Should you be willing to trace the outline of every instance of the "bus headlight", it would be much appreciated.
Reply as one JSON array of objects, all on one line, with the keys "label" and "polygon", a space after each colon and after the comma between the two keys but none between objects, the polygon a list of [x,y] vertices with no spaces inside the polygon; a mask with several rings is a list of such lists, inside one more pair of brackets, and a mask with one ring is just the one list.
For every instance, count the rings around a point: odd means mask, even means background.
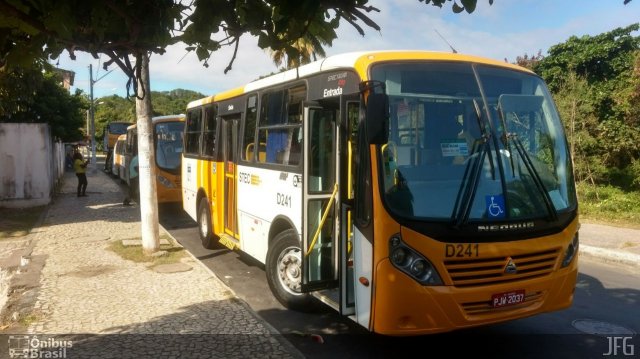
[{"label": "bus headlight", "polygon": [[572,241],[567,248],[565,252],[564,258],[562,262],[562,267],[567,267],[575,256],[577,254],[579,245],[579,232],[576,232],[576,234]]},{"label": "bus headlight", "polygon": [[408,257],[408,253],[406,249],[401,247],[399,248],[395,248],[391,254],[391,258],[392,262],[398,266],[405,266],[407,265],[406,261]]},{"label": "bus headlight", "polygon": [[423,285],[442,285],[442,281],[431,262],[414,250],[402,242],[400,235],[398,234],[391,237],[389,241],[389,245],[390,261],[395,267]]},{"label": "bus headlight", "polygon": [[175,185],[168,179],[161,175],[158,175],[157,177],[157,181],[163,185],[164,187],[171,188],[175,187]]}]

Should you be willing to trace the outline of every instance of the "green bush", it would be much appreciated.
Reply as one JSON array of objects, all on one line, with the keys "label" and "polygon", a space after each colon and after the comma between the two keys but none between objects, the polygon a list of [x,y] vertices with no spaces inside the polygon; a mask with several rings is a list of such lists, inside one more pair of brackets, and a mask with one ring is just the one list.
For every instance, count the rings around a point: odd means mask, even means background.
[{"label": "green bush", "polygon": [[640,228],[640,191],[625,191],[620,188],[609,185],[605,186],[594,186],[583,182],[577,184],[580,215],[582,220]]}]

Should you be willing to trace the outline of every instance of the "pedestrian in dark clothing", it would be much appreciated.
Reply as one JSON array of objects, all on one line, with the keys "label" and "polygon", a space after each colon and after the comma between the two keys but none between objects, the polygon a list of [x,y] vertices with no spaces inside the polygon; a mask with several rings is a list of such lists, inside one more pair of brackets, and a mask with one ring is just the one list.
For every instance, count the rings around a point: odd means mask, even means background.
[{"label": "pedestrian in dark clothing", "polygon": [[123,204],[128,207],[135,198],[139,203],[139,177],[138,173],[139,169],[138,160],[137,154],[132,160],[129,166],[129,177],[128,196],[124,199]]},{"label": "pedestrian in dark clothing", "polygon": [[81,153],[77,152],[74,155],[74,168],[76,175],[78,179],[77,196],[82,197],[87,196],[85,192],[86,192],[86,188],[88,183],[86,176],[86,168],[89,161],[83,161],[83,157],[82,157]]}]

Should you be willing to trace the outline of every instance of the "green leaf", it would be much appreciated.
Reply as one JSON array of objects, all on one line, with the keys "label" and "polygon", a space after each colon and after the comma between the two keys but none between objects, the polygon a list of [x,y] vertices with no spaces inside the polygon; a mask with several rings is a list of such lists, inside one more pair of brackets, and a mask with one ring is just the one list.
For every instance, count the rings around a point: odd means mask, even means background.
[{"label": "green leaf", "polygon": [[461,0],[461,2],[463,6],[468,13],[471,13],[475,11],[477,0]]},{"label": "green leaf", "polygon": [[209,58],[209,53],[206,49],[202,47],[198,47],[196,50],[196,54],[197,54],[199,60],[201,61]]}]

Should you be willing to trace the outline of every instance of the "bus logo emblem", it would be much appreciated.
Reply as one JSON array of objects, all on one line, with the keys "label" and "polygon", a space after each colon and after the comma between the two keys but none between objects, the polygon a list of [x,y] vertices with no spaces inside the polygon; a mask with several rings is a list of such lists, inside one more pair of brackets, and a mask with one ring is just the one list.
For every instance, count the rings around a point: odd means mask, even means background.
[{"label": "bus logo emblem", "polygon": [[302,180],[301,176],[297,175],[294,175],[293,178],[293,186],[295,187],[299,187],[302,181]]},{"label": "bus logo emblem", "polygon": [[516,274],[517,272],[517,267],[511,258],[508,258],[508,261],[505,267],[504,272],[507,274]]}]

